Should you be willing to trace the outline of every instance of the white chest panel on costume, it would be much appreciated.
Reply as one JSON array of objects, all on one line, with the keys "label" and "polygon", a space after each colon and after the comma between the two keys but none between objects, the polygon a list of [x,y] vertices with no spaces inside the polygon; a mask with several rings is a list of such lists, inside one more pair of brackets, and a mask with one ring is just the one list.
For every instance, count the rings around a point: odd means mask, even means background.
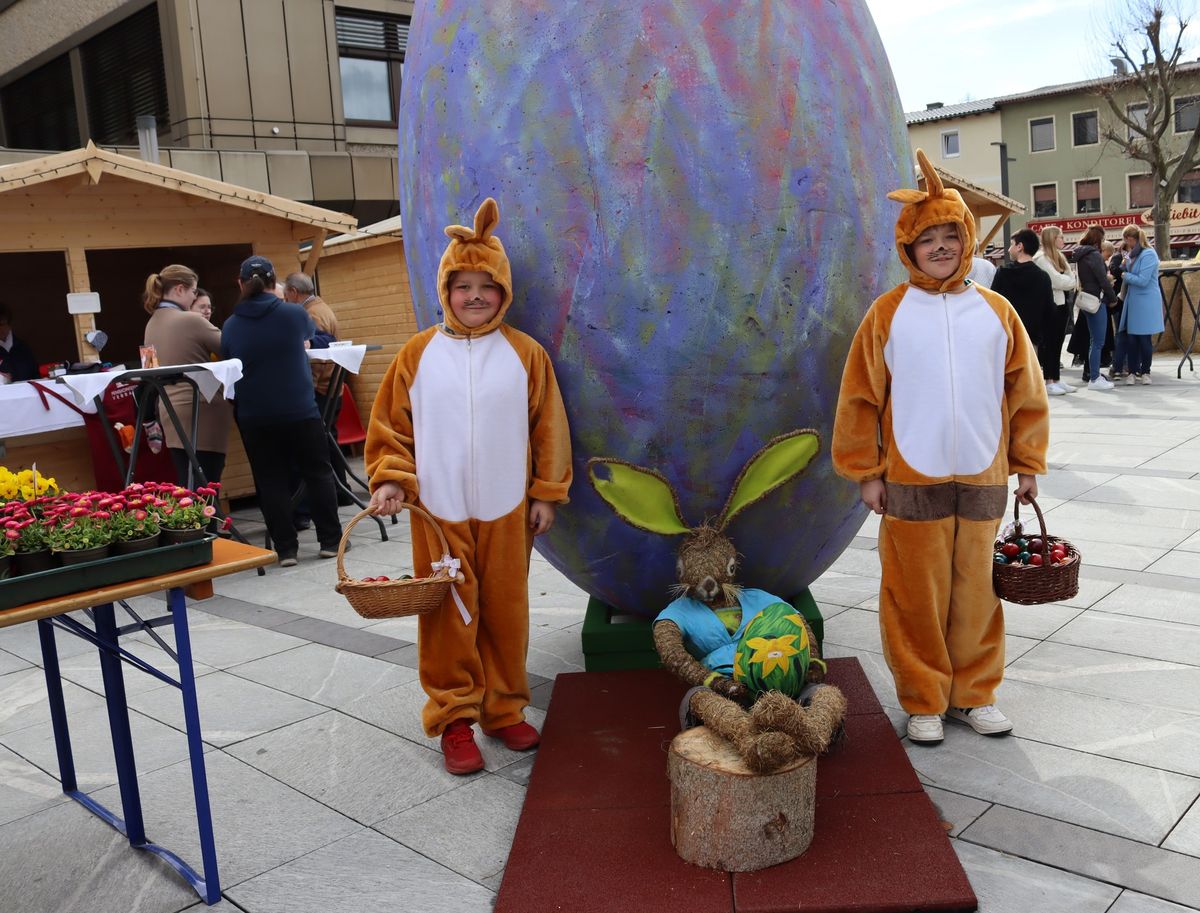
[{"label": "white chest panel on costume", "polygon": [[933,477],[978,474],[992,464],[1000,444],[1005,368],[1008,339],[1003,323],[985,300],[974,288],[954,295],[932,294],[909,287],[893,317],[884,353],[891,378],[892,435],[902,457],[917,472]]},{"label": "white chest panel on costume", "polygon": [[454,339],[438,331],[423,352],[411,388],[417,476],[422,503],[437,517],[454,522],[470,519],[495,520],[513,511],[526,496],[529,436],[528,419],[528,374],[514,349],[499,330],[474,339]]}]

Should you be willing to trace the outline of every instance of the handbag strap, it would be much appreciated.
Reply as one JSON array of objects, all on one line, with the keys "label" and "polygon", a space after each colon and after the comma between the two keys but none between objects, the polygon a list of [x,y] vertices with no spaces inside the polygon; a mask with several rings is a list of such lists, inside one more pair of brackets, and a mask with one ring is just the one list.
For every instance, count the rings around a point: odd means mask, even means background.
[{"label": "handbag strap", "polygon": [[80,408],[72,402],[53,390],[46,388],[36,381],[30,381],[30,386],[37,390],[41,401],[44,408],[49,411],[51,407],[47,399],[47,395],[55,398],[82,416],[86,416],[89,414]]}]

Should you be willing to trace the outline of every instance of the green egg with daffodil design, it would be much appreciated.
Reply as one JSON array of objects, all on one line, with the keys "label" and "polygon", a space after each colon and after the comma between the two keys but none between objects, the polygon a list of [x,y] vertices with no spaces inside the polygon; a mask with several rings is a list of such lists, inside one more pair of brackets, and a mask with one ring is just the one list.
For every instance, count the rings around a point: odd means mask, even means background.
[{"label": "green egg with daffodil design", "polygon": [[734,680],[747,686],[756,696],[767,691],[775,690],[794,698],[798,697],[805,684],[811,653],[811,648],[806,627],[801,616],[793,606],[783,602],[776,602],[761,610],[747,625],[736,648],[733,672]]}]

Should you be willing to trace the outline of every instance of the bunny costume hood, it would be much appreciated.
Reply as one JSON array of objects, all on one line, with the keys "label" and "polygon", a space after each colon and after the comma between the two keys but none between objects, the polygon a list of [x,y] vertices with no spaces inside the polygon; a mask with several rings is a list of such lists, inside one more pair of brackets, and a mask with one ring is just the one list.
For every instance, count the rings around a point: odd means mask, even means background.
[{"label": "bunny costume hood", "polygon": [[[445,234],[451,239],[440,261],[438,273],[438,288],[445,326],[452,334],[462,336],[481,336],[493,332],[503,321],[512,300],[511,265],[502,243],[493,233],[499,219],[498,203],[490,196],[480,206],[475,216],[473,228],[453,224],[445,228]],[[502,289],[503,297],[498,312],[488,323],[473,329],[467,328],[456,319],[449,302],[449,283],[452,275],[459,271],[487,272]]]},{"label": "bunny costume hood", "polygon": [[[927,187],[924,191],[904,189],[889,193],[888,198],[905,204],[897,220],[895,228],[895,241],[899,258],[908,271],[910,284],[930,292],[942,292],[958,288],[971,269],[976,243],[974,218],[958,191],[945,187],[922,149],[918,149],[915,154]],[[908,248],[928,227],[951,222],[957,226],[962,245],[962,255],[958,270],[946,280],[939,280],[921,271],[910,256]]]}]

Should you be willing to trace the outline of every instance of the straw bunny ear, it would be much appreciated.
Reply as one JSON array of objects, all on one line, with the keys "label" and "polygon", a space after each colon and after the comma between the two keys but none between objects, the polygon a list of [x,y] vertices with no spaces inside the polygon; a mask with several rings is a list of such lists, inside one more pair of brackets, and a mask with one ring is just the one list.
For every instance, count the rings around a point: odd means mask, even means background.
[{"label": "straw bunny ear", "polygon": [[676,492],[666,478],[656,472],[614,459],[596,457],[588,461],[589,480],[599,495],[618,515],[632,526],[650,532],[666,535],[686,534],[690,531],[682,519]]},{"label": "straw bunny ear", "polygon": [[764,498],[770,493],[802,472],[820,448],[819,434],[814,429],[800,429],[773,439],[748,460],[735,482],[721,515],[717,529],[723,530],[741,511]]},{"label": "straw bunny ear", "polygon": [[444,231],[448,237],[464,242],[482,242],[490,238],[499,221],[499,212],[498,205],[494,198],[489,197],[482,203],[477,211],[474,221],[474,228],[458,225],[447,226]]}]

